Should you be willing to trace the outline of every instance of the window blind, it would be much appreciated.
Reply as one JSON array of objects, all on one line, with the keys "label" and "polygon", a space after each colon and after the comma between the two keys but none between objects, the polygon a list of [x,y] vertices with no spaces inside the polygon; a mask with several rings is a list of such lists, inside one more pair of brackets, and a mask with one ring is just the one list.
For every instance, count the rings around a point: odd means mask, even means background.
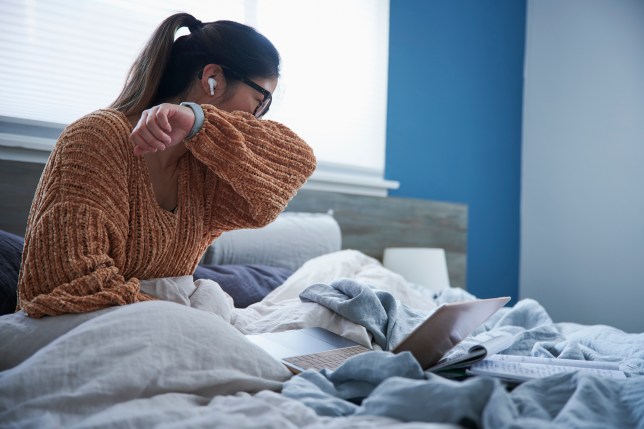
[{"label": "window blind", "polygon": [[67,124],[94,110],[108,106],[120,92],[130,66],[154,30],[164,18],[178,11],[191,13],[203,22],[227,19],[243,22],[256,28],[274,43],[282,56],[282,74],[268,118],[285,123],[304,138],[314,149],[320,162],[343,166],[351,166],[383,177],[385,145],[389,10],[389,0],[221,0],[217,1],[163,0],[118,1],[98,0],[77,1],[69,0],[3,0],[0,4],[0,50],[2,54],[0,65],[0,117]]},{"label": "window blind", "polygon": [[[154,30],[164,18],[179,10],[190,9],[198,16],[206,11],[194,1],[95,1],[49,0],[45,1],[27,0],[3,0],[0,4],[0,48],[3,60],[0,64],[1,89],[0,96],[0,115],[66,124],[92,111],[109,105],[119,93],[132,63]],[[242,20],[244,2],[209,2],[217,15],[227,19]]]}]

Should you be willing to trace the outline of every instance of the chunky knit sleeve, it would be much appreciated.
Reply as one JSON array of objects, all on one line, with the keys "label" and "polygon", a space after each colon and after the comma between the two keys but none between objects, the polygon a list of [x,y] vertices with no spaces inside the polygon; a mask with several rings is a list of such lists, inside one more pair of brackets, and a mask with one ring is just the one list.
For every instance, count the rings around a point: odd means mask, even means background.
[{"label": "chunky knit sleeve", "polygon": [[32,317],[70,313],[84,313],[112,306],[128,304],[151,299],[139,292],[139,281],[135,279],[126,280],[121,274],[113,259],[107,254],[111,246],[118,246],[122,238],[106,214],[87,204],[60,203],[47,210],[34,227],[26,240],[23,266],[21,270],[20,307]]},{"label": "chunky knit sleeve", "polygon": [[222,230],[260,227],[274,220],[316,168],[316,160],[311,148],[289,128],[275,121],[255,119],[253,115],[241,112],[228,113],[209,105],[203,105],[206,120],[201,131],[186,143],[189,150],[208,170],[206,205],[209,209],[207,222],[210,228]]},{"label": "chunky knit sleeve", "polygon": [[40,181],[32,207],[27,231],[19,280],[19,306],[33,317],[92,311],[114,305],[120,305],[152,299],[139,292],[139,281],[135,278],[125,279],[118,268],[124,264],[126,244],[128,204],[126,187],[128,179],[124,153],[120,153],[113,140],[129,133],[123,124],[100,117],[82,120],[69,126],[59,140]]}]

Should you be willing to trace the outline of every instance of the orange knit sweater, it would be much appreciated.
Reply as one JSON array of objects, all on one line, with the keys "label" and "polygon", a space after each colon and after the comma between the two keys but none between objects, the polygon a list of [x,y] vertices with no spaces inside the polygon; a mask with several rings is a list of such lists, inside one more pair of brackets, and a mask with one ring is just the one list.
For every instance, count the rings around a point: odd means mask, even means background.
[{"label": "orange knit sweater", "polygon": [[84,117],[67,127],[60,137],[42,174],[30,212],[19,279],[19,306],[32,317],[85,312],[153,299],[140,292],[139,280],[192,274],[207,246],[225,230],[260,227],[274,220],[315,169],[315,157],[304,141],[286,127],[274,121],[255,119],[252,115],[240,112],[228,113],[209,105],[203,105],[206,120],[200,132],[185,143],[188,151],[179,161],[178,209],[175,213],[162,209],[157,203],[144,157],[135,157],[129,137],[132,128],[126,117],[116,110],[100,110]]}]

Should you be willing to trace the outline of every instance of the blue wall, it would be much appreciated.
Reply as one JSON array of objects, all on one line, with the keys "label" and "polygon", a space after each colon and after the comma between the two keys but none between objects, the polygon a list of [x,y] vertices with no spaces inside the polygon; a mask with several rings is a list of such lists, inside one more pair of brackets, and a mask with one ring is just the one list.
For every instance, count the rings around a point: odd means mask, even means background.
[{"label": "blue wall", "polygon": [[509,295],[518,298],[520,217],[521,137],[524,50],[526,14],[526,0],[390,0],[390,35],[387,140],[385,177],[402,183],[391,195],[465,203],[469,206],[467,290],[479,297]]}]

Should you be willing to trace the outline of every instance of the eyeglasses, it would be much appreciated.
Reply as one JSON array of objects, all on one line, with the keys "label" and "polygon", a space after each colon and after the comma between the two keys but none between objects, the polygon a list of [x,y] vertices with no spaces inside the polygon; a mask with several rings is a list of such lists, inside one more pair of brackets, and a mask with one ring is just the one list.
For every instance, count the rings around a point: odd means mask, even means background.
[{"label": "eyeglasses", "polygon": [[270,107],[272,100],[272,94],[267,90],[256,83],[233,70],[225,66],[220,66],[224,69],[230,72],[236,76],[240,80],[263,95],[263,98],[252,114],[257,118],[260,118],[267,113]]}]

